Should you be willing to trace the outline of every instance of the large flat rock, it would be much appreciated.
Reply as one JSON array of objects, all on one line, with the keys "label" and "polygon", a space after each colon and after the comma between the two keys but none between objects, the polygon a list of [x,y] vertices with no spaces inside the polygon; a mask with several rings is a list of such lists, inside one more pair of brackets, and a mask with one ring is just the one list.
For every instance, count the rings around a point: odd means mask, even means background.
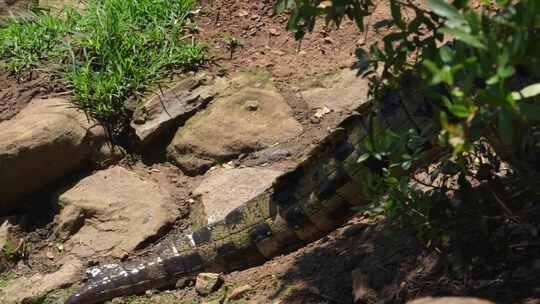
[{"label": "large flat rock", "polygon": [[317,79],[312,79],[306,87],[301,93],[302,97],[308,104],[310,108],[315,109],[327,108],[336,111],[350,111],[354,110],[367,101],[368,87],[368,80],[360,77],[356,75],[357,71],[346,68],[338,71],[338,72],[320,77]]},{"label": "large flat rock", "polygon": [[79,281],[82,272],[84,268],[82,262],[76,259],[68,259],[60,269],[55,272],[44,274],[39,273],[29,277],[21,277],[9,282],[8,283],[7,287],[0,289],[0,303],[5,304],[37,303],[50,292],[62,288],[69,286]]},{"label": "large flat rock", "polygon": [[486,300],[476,298],[464,297],[440,297],[438,298],[427,297],[419,299],[406,303],[409,304],[493,304],[493,302]]},{"label": "large flat rock", "polygon": [[170,195],[160,187],[156,182],[140,178],[137,174],[122,167],[116,166],[96,173],[81,180],[69,189],[58,195],[57,201],[62,211],[55,218],[57,239],[66,240],[65,247],[72,254],[82,257],[95,257],[110,255],[121,257],[141,246],[144,242],[160,236],[175,220],[178,214],[178,210]]},{"label": "large flat rock", "polygon": [[280,142],[286,141],[299,135],[302,131],[301,125],[294,119],[291,109],[273,85],[268,75],[255,72],[243,72],[233,79],[229,88],[212,102],[206,110],[198,113],[187,121],[185,125],[178,130],[172,142],[167,149],[169,158],[185,173],[191,175],[201,174],[214,164],[229,160],[241,154],[259,150]]},{"label": "large flat rock", "polygon": [[17,200],[24,196],[42,188],[76,170],[82,167],[90,157],[93,147],[98,144],[98,134],[102,134],[102,129],[89,120],[85,114],[75,109],[66,99],[35,99],[17,115],[10,120],[0,123],[0,186],[0,214],[5,214],[17,206]]},{"label": "large flat rock", "polygon": [[215,78],[205,75],[195,75],[182,80],[168,88],[163,90],[159,90],[151,96],[139,106],[135,112],[134,119],[131,124],[143,146],[147,145],[158,140],[166,132],[170,130],[174,131],[190,117],[195,113],[205,107],[208,102],[226,85],[224,80],[220,78]]},{"label": "large flat rock", "polygon": [[275,170],[259,168],[234,168],[232,169],[220,168],[210,172],[209,171],[201,184],[193,193],[201,207],[194,216],[194,221],[198,226],[202,226],[214,223],[225,218],[228,213],[252,199],[271,187],[276,178],[284,172]]}]

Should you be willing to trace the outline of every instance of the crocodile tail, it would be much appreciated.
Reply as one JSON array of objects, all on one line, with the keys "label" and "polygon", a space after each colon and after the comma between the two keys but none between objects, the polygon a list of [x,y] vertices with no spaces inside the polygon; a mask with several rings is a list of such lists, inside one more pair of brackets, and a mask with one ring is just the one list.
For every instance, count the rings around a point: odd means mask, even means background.
[{"label": "crocodile tail", "polygon": [[354,214],[353,206],[368,203],[358,194],[372,175],[378,174],[384,164],[365,162],[358,164],[359,157],[364,154],[363,143],[370,131],[377,132],[390,128],[402,132],[423,124],[427,118],[415,115],[420,112],[405,108],[401,105],[387,107],[385,112],[377,113],[375,123],[368,123],[365,117],[357,115],[348,118],[292,171],[281,176],[270,189],[231,212],[222,221],[196,230],[192,233],[178,236],[156,257],[143,264],[107,265],[89,270],[91,278],[85,287],[68,300],[66,304],[95,304],[119,296],[140,293],[148,289],[173,285],[177,279],[195,274],[202,271],[213,272],[228,272],[244,269],[261,264],[272,257],[292,251],[320,238],[340,226]]},{"label": "crocodile tail", "polygon": [[[133,294],[139,294],[149,289],[166,287],[173,285],[176,281],[172,275],[172,271],[180,272],[178,271],[188,272],[195,271],[195,267],[202,265],[193,259],[191,255],[183,255],[171,256],[165,259],[158,257],[147,260],[143,263],[134,263],[112,264],[87,269],[88,283],[80,290],[66,301],[66,304],[88,304],[101,303],[105,301],[116,297]],[[179,269],[178,265],[190,265],[191,269]]]}]

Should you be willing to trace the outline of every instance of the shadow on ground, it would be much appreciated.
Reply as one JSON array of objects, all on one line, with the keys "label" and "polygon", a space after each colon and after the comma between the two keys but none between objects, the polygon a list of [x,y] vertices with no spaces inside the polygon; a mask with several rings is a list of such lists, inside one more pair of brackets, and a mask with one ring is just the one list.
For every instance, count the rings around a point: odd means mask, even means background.
[{"label": "shadow on ground", "polygon": [[[491,198],[485,187],[474,189],[464,200],[464,204],[472,204],[482,199],[482,209],[478,209],[482,216],[464,216],[459,222],[451,223],[454,242],[448,247],[437,250],[427,249],[412,235],[405,233],[391,237],[387,235],[384,222],[374,223],[359,218],[353,220],[346,226],[301,250],[300,254],[295,254],[288,268],[279,275],[279,286],[270,298],[286,303],[353,303],[353,280],[355,283],[356,297],[360,299],[357,303],[367,304],[384,303],[403,303],[422,296],[468,296],[484,298],[498,303],[540,304],[540,240],[538,233],[540,226],[540,211],[537,207],[535,196],[521,196],[516,198],[515,191],[502,180],[495,189],[505,189],[511,191],[499,191],[496,198]],[[500,203],[493,200],[504,200],[515,216],[507,217],[501,215]],[[471,205],[470,210],[479,206]]]}]

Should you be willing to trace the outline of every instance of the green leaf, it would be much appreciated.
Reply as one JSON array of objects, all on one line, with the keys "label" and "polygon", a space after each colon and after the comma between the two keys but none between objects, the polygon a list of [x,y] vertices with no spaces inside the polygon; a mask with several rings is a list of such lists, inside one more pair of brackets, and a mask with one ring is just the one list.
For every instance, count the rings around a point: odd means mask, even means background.
[{"label": "green leaf", "polygon": [[491,77],[484,82],[488,85],[493,85],[499,82],[499,80],[500,80],[498,75],[495,75]]},{"label": "green leaf", "polygon": [[377,31],[382,28],[389,28],[393,26],[394,24],[394,22],[392,20],[388,19],[383,19],[383,20],[376,22],[373,26],[373,28]]},{"label": "green leaf", "polygon": [[408,177],[402,176],[400,179],[400,183],[399,187],[400,191],[404,193],[407,192],[408,188]]},{"label": "green leaf", "polygon": [[499,66],[497,69],[497,75],[504,79],[509,77],[513,75],[515,73],[515,69],[511,66],[505,65],[507,66]]},{"label": "green leaf", "polygon": [[465,118],[469,117],[472,112],[471,113],[470,109],[463,105],[459,105],[455,104],[448,107],[448,108],[451,113],[455,116],[461,118]]},{"label": "green leaf", "polygon": [[447,160],[443,161],[440,167],[441,172],[444,174],[450,175],[454,175],[460,172],[461,170],[460,166],[456,163],[450,160]]},{"label": "green leaf", "polygon": [[363,154],[358,158],[357,163],[361,163],[367,160],[370,156],[370,154],[369,153],[365,153]]},{"label": "green leaf", "polygon": [[405,29],[406,25],[402,18],[401,11],[401,9],[399,5],[396,1],[397,0],[390,0],[391,13],[394,23],[401,29]]},{"label": "green leaf", "polygon": [[462,24],[466,22],[464,18],[455,7],[443,0],[427,0],[427,3],[435,14],[446,18],[453,23],[460,23]]},{"label": "green leaf", "polygon": [[442,46],[439,51],[440,56],[443,62],[448,63],[452,61],[454,56],[453,52],[446,46]]},{"label": "green leaf", "polygon": [[514,92],[513,91],[512,96],[514,100],[520,100],[526,98],[530,98],[540,94],[540,83],[536,83],[525,87],[521,90],[518,92]]},{"label": "green leaf", "polygon": [[353,5],[352,11],[353,17],[354,20],[358,28],[363,33],[365,29],[364,24],[364,17],[368,16],[370,14],[365,10],[363,10],[359,3],[357,1],[353,1],[352,5]]},{"label": "green leaf", "polygon": [[298,9],[295,9],[289,18],[286,28],[289,31],[298,30],[298,24],[300,20],[301,17],[300,12]]},{"label": "green leaf", "polygon": [[356,57],[358,61],[354,64],[354,68],[359,70],[359,72],[363,72],[369,68],[369,58],[367,53],[364,49],[360,48],[357,48],[355,52]]},{"label": "green leaf", "polygon": [[404,161],[401,166],[404,170],[408,170],[410,169],[412,165],[412,161],[408,160],[410,161]]},{"label": "green leaf", "polygon": [[280,0],[275,4],[274,8],[274,12],[275,14],[279,14],[283,13],[286,9],[292,7],[294,4],[294,0]]},{"label": "green leaf", "polygon": [[482,49],[487,49],[485,45],[476,37],[462,30],[454,28],[444,27],[440,29],[439,30],[440,33],[447,34],[454,37],[459,40],[464,42],[471,46]]},{"label": "green leaf", "polygon": [[510,116],[507,112],[501,111],[499,114],[498,125],[498,129],[499,135],[504,144],[508,145],[512,144],[514,135],[513,134],[513,128]]},{"label": "green leaf", "polygon": [[529,103],[523,102],[519,104],[520,110],[520,112],[530,121],[540,121],[540,104],[536,103]]}]

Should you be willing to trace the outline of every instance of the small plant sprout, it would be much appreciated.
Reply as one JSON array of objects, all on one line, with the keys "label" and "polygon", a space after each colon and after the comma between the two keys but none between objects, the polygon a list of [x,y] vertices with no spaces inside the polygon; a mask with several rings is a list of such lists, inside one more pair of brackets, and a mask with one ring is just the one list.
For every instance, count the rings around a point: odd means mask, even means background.
[{"label": "small plant sprout", "polygon": [[222,34],[222,38],[225,45],[228,50],[229,50],[230,54],[230,59],[232,59],[234,53],[238,47],[242,47],[243,43],[238,39],[228,32],[226,32]]}]

